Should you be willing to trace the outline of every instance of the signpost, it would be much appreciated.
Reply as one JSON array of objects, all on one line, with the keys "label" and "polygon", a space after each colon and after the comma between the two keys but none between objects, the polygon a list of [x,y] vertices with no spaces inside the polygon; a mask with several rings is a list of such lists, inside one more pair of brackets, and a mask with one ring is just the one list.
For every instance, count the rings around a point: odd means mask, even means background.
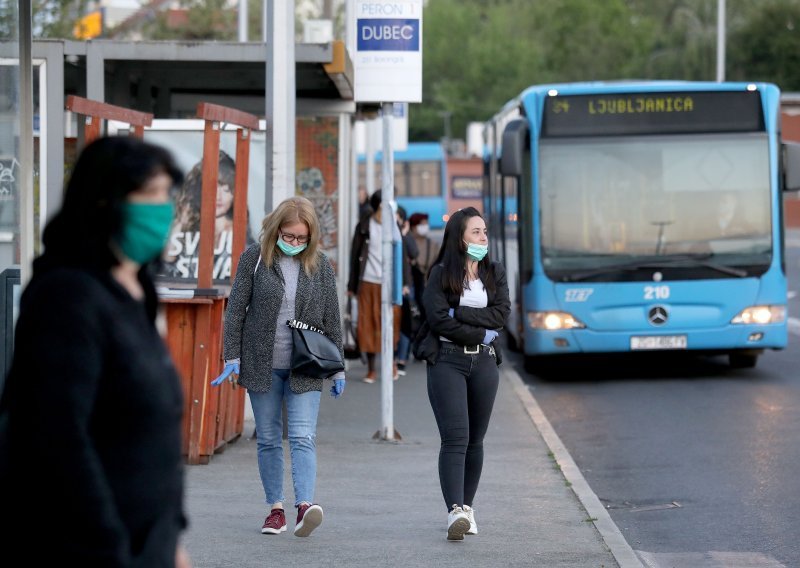
[{"label": "signpost", "polygon": [[380,103],[382,107],[383,135],[382,166],[382,266],[383,272],[381,322],[382,345],[381,370],[382,423],[379,435],[384,440],[396,439],[393,418],[393,359],[394,353],[392,291],[393,273],[392,251],[395,219],[394,210],[394,176],[392,136],[393,102],[422,102],[422,0],[356,0],[352,16],[355,22],[351,29],[355,31],[354,70],[355,77],[354,98],[356,102]]}]

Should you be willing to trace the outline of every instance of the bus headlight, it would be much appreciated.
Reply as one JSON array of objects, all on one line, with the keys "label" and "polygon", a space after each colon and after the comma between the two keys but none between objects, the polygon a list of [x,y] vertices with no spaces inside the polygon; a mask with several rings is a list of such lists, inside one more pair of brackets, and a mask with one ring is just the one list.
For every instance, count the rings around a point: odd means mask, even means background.
[{"label": "bus headlight", "polygon": [[571,313],[556,311],[544,311],[542,312],[528,312],[528,318],[529,326],[534,329],[549,330],[557,330],[581,328],[586,328],[585,324],[576,318]]},{"label": "bus headlight", "polygon": [[760,306],[752,306],[743,310],[731,320],[731,324],[771,324],[784,322],[786,318],[786,305],[762,305]]}]

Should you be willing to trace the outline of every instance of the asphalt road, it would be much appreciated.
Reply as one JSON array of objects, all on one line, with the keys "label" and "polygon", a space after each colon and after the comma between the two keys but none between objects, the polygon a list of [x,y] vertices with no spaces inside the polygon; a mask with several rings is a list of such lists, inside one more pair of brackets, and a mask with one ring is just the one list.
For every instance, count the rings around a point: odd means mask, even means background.
[{"label": "asphalt road", "polygon": [[605,505],[628,542],[649,566],[681,568],[800,567],[800,540],[798,536],[798,511],[800,507],[800,297],[800,247],[787,249],[787,273],[790,284],[790,344],[786,350],[765,352],[755,369],[731,370],[725,357],[706,358],[673,354],[637,354],[633,356],[593,356],[577,361],[563,361],[547,372],[525,373],[520,356],[509,352],[508,362],[518,370],[595,493]]}]

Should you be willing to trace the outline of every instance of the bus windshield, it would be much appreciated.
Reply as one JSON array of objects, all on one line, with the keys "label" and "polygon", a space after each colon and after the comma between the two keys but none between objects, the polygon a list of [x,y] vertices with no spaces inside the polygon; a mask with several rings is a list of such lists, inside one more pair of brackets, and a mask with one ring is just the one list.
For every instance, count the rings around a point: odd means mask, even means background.
[{"label": "bus windshield", "polygon": [[654,270],[663,267],[664,278],[716,278],[762,274],[770,264],[772,251],[769,184],[768,139],[764,132],[729,134],[562,138],[541,140],[538,201],[541,212],[540,236],[543,266],[548,276],[557,280],[571,280],[576,273],[595,280],[651,279]]}]

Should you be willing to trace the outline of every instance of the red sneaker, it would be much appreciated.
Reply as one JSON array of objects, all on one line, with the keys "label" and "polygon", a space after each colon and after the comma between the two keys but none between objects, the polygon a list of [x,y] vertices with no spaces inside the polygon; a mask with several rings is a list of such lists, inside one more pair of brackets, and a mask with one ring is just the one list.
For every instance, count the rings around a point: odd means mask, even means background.
[{"label": "red sneaker", "polygon": [[264,523],[261,530],[262,534],[279,534],[287,530],[287,527],[284,510],[275,508],[271,510]]},{"label": "red sneaker", "polygon": [[295,536],[302,537],[306,537],[310,535],[314,529],[321,524],[323,516],[323,511],[321,507],[315,504],[301,503],[298,507],[298,512],[296,524],[294,531]]}]

